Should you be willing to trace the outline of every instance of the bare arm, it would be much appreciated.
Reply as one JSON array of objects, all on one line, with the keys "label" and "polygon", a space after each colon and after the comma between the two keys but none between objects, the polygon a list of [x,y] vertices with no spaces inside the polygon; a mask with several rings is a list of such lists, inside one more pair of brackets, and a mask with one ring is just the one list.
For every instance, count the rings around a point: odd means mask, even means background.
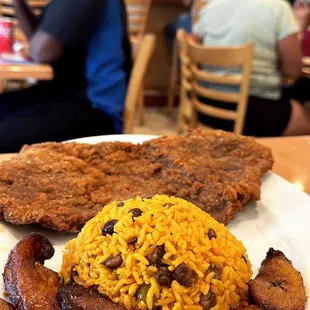
[{"label": "bare arm", "polygon": [[[103,10],[105,6],[105,1],[99,0],[52,0],[46,10],[43,18],[40,22],[40,24],[30,40],[30,55],[32,59],[38,62],[48,63],[52,63],[60,59],[65,50],[69,51],[74,51],[81,48],[96,28],[101,20]],[[18,2],[23,0],[14,0]]]},{"label": "bare arm", "polygon": [[34,34],[38,25],[38,21],[36,17],[31,11],[25,0],[14,0],[14,5],[16,12],[17,17],[20,25],[28,40],[30,40]]},{"label": "bare arm", "polygon": [[50,35],[39,30],[38,31],[38,26],[39,22],[36,16],[32,12],[25,0],[14,0],[14,5],[19,23],[28,40],[30,44],[29,51],[29,57],[37,62],[41,62],[50,63],[55,61],[60,58],[63,51],[62,45]]},{"label": "bare arm", "polygon": [[51,35],[45,32],[41,31],[37,31],[33,36],[30,42],[30,47],[29,52],[31,59],[37,62],[42,63],[52,63],[58,60],[61,56],[64,50],[64,46]]},{"label": "bare arm", "polygon": [[301,51],[300,42],[298,38],[298,34],[292,34],[282,40],[278,42],[278,47],[277,45],[279,59],[280,63],[280,69],[284,77],[292,79],[297,79],[301,76],[302,70],[302,55]]}]

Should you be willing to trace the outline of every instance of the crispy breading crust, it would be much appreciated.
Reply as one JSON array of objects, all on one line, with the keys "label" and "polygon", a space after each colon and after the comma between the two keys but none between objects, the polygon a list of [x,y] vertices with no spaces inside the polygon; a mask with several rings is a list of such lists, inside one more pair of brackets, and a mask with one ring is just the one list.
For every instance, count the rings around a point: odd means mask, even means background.
[{"label": "crispy breading crust", "polygon": [[13,310],[16,308],[14,307],[10,304],[8,303],[4,300],[0,298],[0,310]]},{"label": "crispy breading crust", "polygon": [[272,248],[268,251],[266,259],[262,263],[262,265],[256,278],[249,283],[249,293],[254,302],[264,310],[304,310],[305,308],[307,299],[306,292],[301,274],[293,266],[290,260],[289,261],[281,251],[276,251]]},{"label": "crispy breading crust", "polygon": [[246,302],[242,302],[236,309],[237,310],[260,310],[261,308],[259,306],[255,305],[250,305],[250,304]]},{"label": "crispy breading crust", "polygon": [[141,145],[116,142],[93,145],[73,143],[47,143],[25,147],[18,156],[0,165],[0,218],[17,225],[37,223],[43,226],[60,231],[77,231],[91,218],[108,203],[114,200],[120,200],[138,196],[147,197],[156,194],[165,194],[182,198],[192,202],[221,222],[226,223],[233,219],[248,201],[260,199],[261,177],[272,167],[273,161],[270,150],[256,143],[254,139],[220,131],[207,131],[198,129],[190,132],[186,137],[170,136],[148,141]]}]

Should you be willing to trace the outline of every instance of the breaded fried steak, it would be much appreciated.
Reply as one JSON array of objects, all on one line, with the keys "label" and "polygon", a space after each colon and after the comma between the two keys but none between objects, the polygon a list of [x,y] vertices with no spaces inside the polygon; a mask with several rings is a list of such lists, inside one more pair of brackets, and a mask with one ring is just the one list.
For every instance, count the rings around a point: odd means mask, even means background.
[{"label": "breaded fried steak", "polygon": [[4,300],[0,298],[0,310],[13,310],[15,309],[12,305],[8,303]]},{"label": "breaded fried steak", "polygon": [[258,144],[253,139],[219,131],[193,130],[185,137],[173,136],[156,139],[137,145],[129,143],[110,142],[93,145],[73,143],[46,143],[26,147],[18,156],[0,165],[0,217],[14,224],[30,224],[35,223],[59,231],[78,231],[82,226],[108,203],[114,200],[121,200],[137,196],[147,197],[156,194],[163,194],[180,197],[193,203],[226,225],[248,201],[260,199],[261,177],[272,167],[273,161],[270,150]]},{"label": "breaded fried steak", "polygon": [[236,309],[237,310],[260,310],[261,308],[259,306],[255,305],[251,305],[246,302],[242,302]]}]

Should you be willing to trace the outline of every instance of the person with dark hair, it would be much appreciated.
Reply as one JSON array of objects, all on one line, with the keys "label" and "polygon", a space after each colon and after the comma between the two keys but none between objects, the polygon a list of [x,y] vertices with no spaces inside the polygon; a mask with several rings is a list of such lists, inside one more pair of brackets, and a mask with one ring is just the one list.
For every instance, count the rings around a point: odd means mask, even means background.
[{"label": "person with dark hair", "polygon": [[[301,80],[302,68],[302,60],[301,45],[299,39],[299,30],[293,10],[289,3],[285,0],[211,0],[208,5],[202,9],[199,19],[193,30],[202,40],[203,44],[214,46],[231,46],[251,42],[255,42],[255,52],[251,77],[248,104],[244,130],[243,134],[258,136],[272,136],[310,134],[310,110],[306,108],[310,99],[309,90],[309,80]],[[200,120],[210,125],[229,130],[233,128],[230,121],[218,120],[200,116]],[[297,82],[289,91],[290,97],[284,96],[282,89],[283,77]],[[222,86],[222,90],[230,92],[237,92],[233,85]],[[216,67],[214,71],[222,74],[236,72],[231,70],[225,71]],[[215,100],[212,104],[222,107],[224,103]],[[210,85],[211,88],[218,88],[218,85]]]},{"label": "person with dark hair", "polygon": [[123,0],[52,0],[39,19],[32,13],[25,0],[13,0],[19,23],[29,42],[29,50],[30,58],[39,63],[48,63],[52,65],[54,70],[54,80],[41,83],[27,89],[11,92],[0,95],[0,152],[16,152],[25,144],[29,144],[46,141],[60,141],[85,136],[118,133],[122,132],[122,124],[124,103],[131,66],[131,52],[127,29],[126,11]]}]

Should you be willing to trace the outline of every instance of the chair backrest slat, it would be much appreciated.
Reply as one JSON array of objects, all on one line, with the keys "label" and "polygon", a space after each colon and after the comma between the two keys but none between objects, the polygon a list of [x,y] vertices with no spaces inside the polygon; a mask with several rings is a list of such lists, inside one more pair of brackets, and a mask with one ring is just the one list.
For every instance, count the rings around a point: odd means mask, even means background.
[{"label": "chair backrest slat", "polygon": [[188,51],[190,55],[191,61],[195,63],[202,63],[208,65],[208,64],[213,66],[226,68],[238,67],[242,66],[245,62],[245,58],[249,56],[249,45],[247,44],[235,46],[220,47],[206,46],[199,43],[191,39],[187,39]]},{"label": "chair backrest slat", "polygon": [[196,65],[192,65],[191,68],[192,71],[194,76],[198,79],[200,79],[210,83],[213,83],[227,85],[240,85],[242,82],[243,76],[240,74],[229,74],[221,75],[213,73],[206,71],[199,70]]},{"label": "chair backrest slat", "polygon": [[221,118],[234,121],[237,116],[237,113],[234,111],[228,111],[225,109],[224,109],[203,104],[198,100],[194,98],[193,100],[196,110],[200,112],[208,115],[212,115],[214,117]]},{"label": "chair backrest slat", "polygon": [[200,83],[195,80],[193,82],[193,90],[195,91],[195,95],[210,99],[224,102],[228,103],[232,103],[236,104],[240,99],[240,95],[238,94],[220,91],[219,91],[204,87],[202,87]]}]

